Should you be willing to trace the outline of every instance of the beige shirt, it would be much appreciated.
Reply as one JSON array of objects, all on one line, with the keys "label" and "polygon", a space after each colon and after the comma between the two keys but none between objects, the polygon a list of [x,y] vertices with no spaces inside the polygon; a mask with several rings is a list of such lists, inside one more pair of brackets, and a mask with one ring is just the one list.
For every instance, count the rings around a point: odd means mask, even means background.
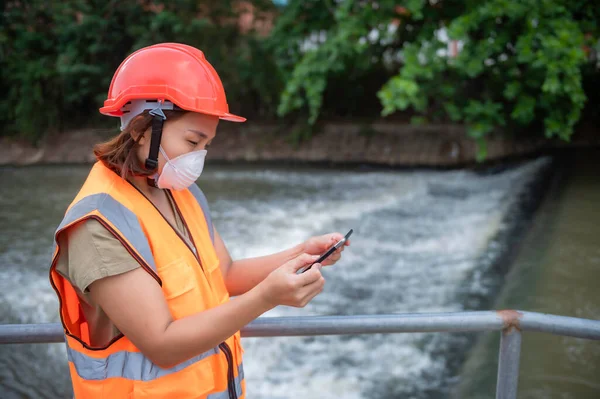
[{"label": "beige shirt", "polygon": [[[99,305],[95,304],[90,296],[88,287],[95,281],[99,279],[124,273],[140,267],[139,263],[134,259],[117,238],[95,219],[88,219],[69,228],[66,233],[59,237],[60,252],[56,265],[56,271],[66,278],[76,290],[80,298],[82,309],[90,328],[90,338],[92,346],[96,347],[105,346],[115,337],[121,334]],[[175,216],[176,224],[175,229],[189,242],[189,236],[184,224],[174,206],[171,197],[167,195]]]}]

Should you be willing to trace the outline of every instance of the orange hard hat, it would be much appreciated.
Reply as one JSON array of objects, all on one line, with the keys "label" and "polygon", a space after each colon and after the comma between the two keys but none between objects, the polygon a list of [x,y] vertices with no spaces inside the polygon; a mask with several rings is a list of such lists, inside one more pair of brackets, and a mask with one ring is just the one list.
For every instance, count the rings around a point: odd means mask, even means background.
[{"label": "orange hard hat", "polygon": [[[245,118],[230,113],[222,83],[216,71],[206,59],[202,51],[187,45],[175,43],[162,43],[140,49],[128,56],[121,64],[113,76],[104,107],[100,108],[101,113],[109,116],[122,117],[129,112],[123,107],[139,100],[152,100],[154,105],[142,106],[141,110],[157,108],[157,101],[161,109],[173,109],[173,104],[184,110],[217,116],[221,119],[236,122],[245,122]],[[161,105],[171,103],[170,107]]]}]

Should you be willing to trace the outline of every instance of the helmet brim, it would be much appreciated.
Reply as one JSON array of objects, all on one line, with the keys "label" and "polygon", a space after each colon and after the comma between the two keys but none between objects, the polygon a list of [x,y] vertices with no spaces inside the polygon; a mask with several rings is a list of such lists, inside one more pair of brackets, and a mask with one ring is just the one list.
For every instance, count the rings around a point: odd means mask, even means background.
[{"label": "helmet brim", "polygon": [[219,118],[222,120],[239,123],[244,122],[247,120],[246,118],[229,113],[226,113],[222,115],[219,115]]}]

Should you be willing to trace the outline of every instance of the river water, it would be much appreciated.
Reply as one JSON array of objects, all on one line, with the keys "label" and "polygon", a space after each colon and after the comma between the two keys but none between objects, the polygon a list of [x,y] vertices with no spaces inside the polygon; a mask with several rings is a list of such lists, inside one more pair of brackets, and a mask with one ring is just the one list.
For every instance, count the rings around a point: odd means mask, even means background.
[{"label": "river water", "polygon": [[[546,199],[538,211],[519,249],[500,295],[495,300],[494,307],[498,309],[517,309],[600,320],[600,151],[576,151],[563,159]],[[523,399],[552,398],[561,399],[600,399],[600,342],[538,333],[524,333],[522,343],[518,398]],[[483,334],[463,368],[461,382],[456,388],[454,397],[480,399],[492,397],[485,391],[495,385],[499,334]]]},{"label": "river water", "polygon": [[[265,316],[374,314],[416,312],[443,312],[490,308],[499,292],[516,244],[528,230],[530,213],[537,202],[539,187],[554,163],[546,157],[507,167],[490,168],[482,171],[387,171],[358,168],[339,169],[307,167],[218,166],[209,164],[199,183],[210,200],[215,224],[234,258],[263,255],[289,247],[312,235],[352,228],[356,230],[340,264],[323,270],[328,283],[323,293],[304,309],[278,307]],[[247,383],[249,398],[445,398],[466,379],[462,366],[477,334],[405,334],[362,336],[244,339]],[[58,322],[57,301],[47,279],[53,231],[87,174],[89,166],[66,166],[0,167],[0,221],[0,323]],[[0,398],[67,398],[71,392],[63,343],[47,345],[0,345]],[[493,397],[494,384],[488,386],[489,397]]]}]

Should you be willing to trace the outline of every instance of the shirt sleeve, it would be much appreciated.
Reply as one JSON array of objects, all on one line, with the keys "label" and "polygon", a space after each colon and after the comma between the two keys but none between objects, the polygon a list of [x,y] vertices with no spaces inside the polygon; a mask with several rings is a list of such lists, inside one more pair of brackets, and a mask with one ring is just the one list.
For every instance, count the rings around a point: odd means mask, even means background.
[{"label": "shirt sleeve", "polygon": [[59,239],[61,252],[55,269],[71,282],[71,284],[83,293],[87,293],[89,285],[99,279],[124,273],[140,267],[140,265],[125,248],[121,242],[99,222],[94,219],[87,219],[69,228]]}]

